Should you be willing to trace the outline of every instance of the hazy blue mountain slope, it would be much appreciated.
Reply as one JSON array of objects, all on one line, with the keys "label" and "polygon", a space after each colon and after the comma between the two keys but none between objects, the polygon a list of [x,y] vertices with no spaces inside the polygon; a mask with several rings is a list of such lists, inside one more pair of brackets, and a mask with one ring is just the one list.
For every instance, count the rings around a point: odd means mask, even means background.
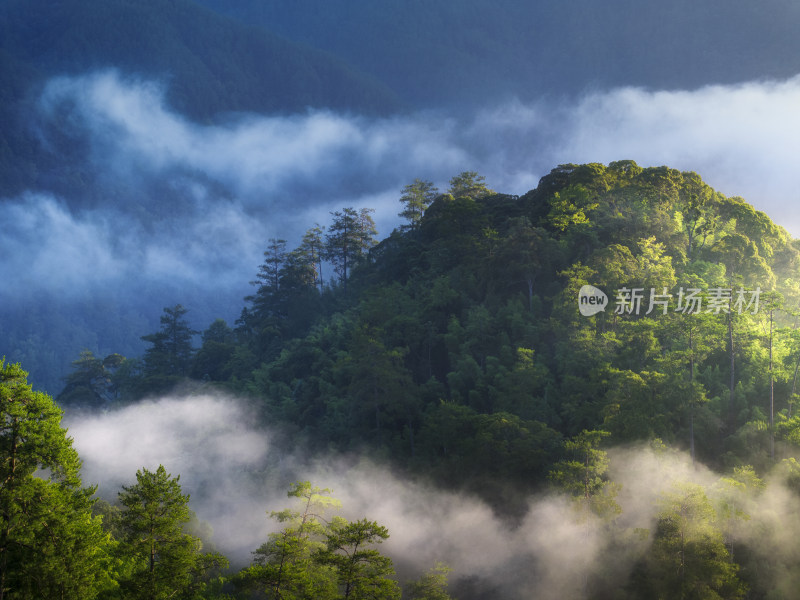
[{"label": "hazy blue mountain slope", "polygon": [[796,34],[800,20],[800,9],[795,3],[779,0],[760,2],[712,0],[700,3],[683,0],[672,2],[614,0],[607,2],[576,0],[571,2],[503,0],[465,0],[460,2],[411,0],[356,1],[342,0],[299,0],[289,3],[272,0],[199,0],[221,12],[264,25],[285,36],[332,52],[380,78],[405,97],[418,103],[481,101],[505,93],[524,97],[579,92],[588,88],[636,85],[659,88],[694,87],[710,83],[730,83],[760,78],[794,76],[800,69],[800,39]]},{"label": "hazy blue mountain slope", "polygon": [[13,193],[32,184],[53,190],[53,178],[43,179],[43,173],[55,168],[61,169],[57,190],[68,184],[73,172],[63,173],[66,156],[48,154],[37,141],[31,114],[35,109],[35,99],[45,81],[54,76],[114,68],[128,75],[166,83],[170,105],[190,118],[204,122],[224,113],[243,111],[283,113],[302,111],[309,107],[382,114],[397,109],[400,103],[387,87],[327,53],[286,39],[221,15],[186,0],[171,2],[116,0],[68,0],[54,3],[40,0],[12,0],[0,4],[0,147],[0,183],[5,184],[5,193]]},{"label": "hazy blue mountain slope", "polygon": [[27,0],[7,2],[0,9],[0,25],[4,51],[34,65],[42,74],[73,73],[94,69],[113,67],[147,76],[167,78],[170,84],[170,100],[177,109],[195,118],[208,118],[222,111],[291,111],[308,106],[374,111],[383,111],[396,107],[396,99],[377,81],[357,72],[330,55],[289,41],[260,28],[252,27],[218,15],[187,0],[169,2],[118,0],[48,2]]}]

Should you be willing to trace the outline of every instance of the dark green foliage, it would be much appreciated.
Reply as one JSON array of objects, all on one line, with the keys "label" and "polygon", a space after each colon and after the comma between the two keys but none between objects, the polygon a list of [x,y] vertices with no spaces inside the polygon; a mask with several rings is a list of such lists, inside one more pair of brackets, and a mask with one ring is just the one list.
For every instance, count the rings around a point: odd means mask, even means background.
[{"label": "dark green foliage", "polygon": [[114,375],[125,360],[120,354],[113,354],[103,359],[96,358],[91,351],[85,350],[73,364],[74,372],[67,377],[64,388],[55,400],[62,406],[78,406],[96,409],[107,406],[117,399],[117,390],[114,381]]},{"label": "dark green foliage", "polygon": [[144,379],[142,383],[143,389],[149,392],[162,391],[171,387],[188,375],[191,368],[194,351],[192,339],[198,332],[190,328],[188,322],[184,317],[189,310],[178,304],[173,307],[166,307],[160,320],[161,328],[158,332],[143,336],[142,339],[152,345],[145,351],[142,368]]},{"label": "dark green foliage", "polygon": [[[217,321],[203,337],[203,347],[191,361],[187,327],[177,307],[163,317],[163,331],[145,338],[154,345],[145,356],[141,381],[159,385],[185,374],[231,386],[261,399],[270,417],[292,424],[321,446],[355,450],[366,445],[421,471],[478,480],[490,473],[528,485],[540,485],[556,458],[559,438],[603,428],[617,441],[629,442],[657,437],[694,450],[698,458],[722,466],[762,464],[752,440],[759,439],[770,378],[763,318],[751,309],[736,311],[738,288],[780,289],[786,306],[800,297],[793,284],[800,255],[786,232],[738,199],[729,199],[709,188],[698,175],[661,167],[644,169],[629,160],[609,164],[561,165],[543,178],[537,188],[519,199],[492,193],[477,173],[464,172],[452,179],[450,192],[430,202],[430,184],[419,180],[404,188],[400,203],[407,208],[415,197],[411,224],[375,245],[370,210],[349,208],[333,213],[330,226],[310,228],[295,250],[282,240],[272,240],[257,274],[256,289],[234,331]],[[789,365],[773,372],[775,423],[786,423],[799,353],[791,335],[789,314],[782,308],[774,312],[773,363]],[[588,284],[602,287],[610,297],[606,311],[584,318],[577,309],[578,289]],[[616,305],[621,288],[642,288],[642,302],[637,311]],[[730,316],[709,304],[718,288],[730,288]],[[325,286],[321,268],[331,263],[338,281]],[[691,289],[703,311],[686,311]],[[171,327],[182,333],[182,342],[169,345]]]},{"label": "dark green foliage", "polygon": [[427,465],[437,479],[455,487],[464,487],[481,494],[494,503],[498,499],[494,494],[502,495],[504,491],[486,486],[487,480],[498,483],[514,481],[522,490],[542,479],[559,448],[561,434],[538,421],[526,421],[515,415],[503,412],[480,413],[468,407],[442,401],[438,406],[431,406],[425,412],[423,425],[419,434],[420,464]]},{"label": "dark green foliage", "polygon": [[236,349],[236,339],[234,331],[221,319],[216,319],[202,335],[202,344],[194,356],[191,367],[191,376],[196,379],[207,381],[225,381],[231,378],[232,368],[230,364]]},{"label": "dark green foliage", "polygon": [[353,269],[363,261],[367,251],[375,244],[377,232],[371,214],[375,210],[363,208],[358,211],[351,207],[331,213],[334,220],[327,230],[324,251],[324,257],[333,264],[334,269],[345,292],[347,291],[347,283]]}]

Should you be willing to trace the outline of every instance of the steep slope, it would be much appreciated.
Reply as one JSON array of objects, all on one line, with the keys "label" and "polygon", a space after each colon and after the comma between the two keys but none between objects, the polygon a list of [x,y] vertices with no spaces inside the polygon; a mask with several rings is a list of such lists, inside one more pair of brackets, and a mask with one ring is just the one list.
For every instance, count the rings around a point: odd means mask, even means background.
[{"label": "steep slope", "polygon": [[[521,481],[534,481],[547,471],[545,453],[555,432],[572,437],[584,429],[605,428],[618,443],[657,437],[686,448],[693,442],[704,461],[727,466],[764,459],[742,443],[768,412],[769,370],[765,364],[770,301],[774,307],[775,362],[785,365],[775,377],[775,410],[791,413],[792,373],[799,352],[793,328],[800,252],[784,230],[739,198],[727,198],[708,187],[697,175],[663,167],[643,169],[629,160],[608,165],[563,165],[544,178],[536,189],[520,198],[498,195],[440,197],[428,208],[419,228],[384,239],[347,289],[360,291],[348,309],[314,327],[307,337],[282,344],[252,375],[249,391],[260,395],[272,413],[308,431],[313,439],[331,440],[345,448],[368,443],[414,464],[421,460],[436,467],[438,477],[498,474]],[[579,314],[578,291],[586,284],[600,286],[610,298],[606,310],[592,317]],[[265,336],[280,335],[281,314],[277,305],[263,316]],[[624,304],[622,289],[639,289],[641,305]],[[685,299],[693,289],[698,303],[687,309]]]},{"label": "steep slope", "polygon": [[170,82],[170,101],[177,110],[195,119],[209,118],[222,111],[292,111],[309,106],[372,112],[397,108],[396,98],[376,80],[362,74],[327,53],[291,42],[260,28],[252,27],[218,15],[187,0],[170,2],[115,0],[101,2],[69,0],[57,3],[13,0],[0,6],[0,27],[3,51],[42,75],[82,72],[112,67],[148,77],[168,78]]},{"label": "steep slope", "polygon": [[682,88],[771,77],[788,77],[800,72],[800,43],[796,34],[800,18],[800,9],[793,3],[780,0],[761,2],[714,0],[700,3],[683,0],[668,3],[621,0],[600,3],[593,0],[567,2],[504,0],[468,0],[457,2],[413,0],[358,1],[336,0],[299,0],[289,3],[272,0],[200,0],[206,5],[245,20],[264,24],[285,36],[329,50],[378,77],[409,99],[422,104],[484,101],[505,94],[526,97],[579,92],[588,88],[633,85],[660,88]]},{"label": "steep slope", "polygon": [[[520,198],[484,191],[439,195],[419,222],[384,239],[354,266],[348,284],[329,285],[321,295],[314,276],[317,258],[304,246],[291,253],[265,253],[265,278],[234,330],[218,322],[203,334],[204,343],[188,372],[252,397],[271,422],[282,421],[323,448],[356,450],[367,447],[402,464],[432,473],[439,481],[483,489],[487,479],[534,487],[547,477],[559,439],[597,428],[607,431],[615,444],[657,439],[692,450],[705,462],[725,469],[740,464],[767,465],[768,420],[783,420],[788,441],[798,425],[791,418],[800,353],[794,310],[800,296],[800,255],[796,239],[740,198],[728,198],[707,186],[697,174],[663,167],[643,169],[631,160],[608,164],[562,165],[543,178],[538,187]],[[152,393],[172,374],[165,359],[154,372],[118,378],[119,391],[133,399],[143,387]],[[579,312],[579,291],[590,284],[606,293],[605,310],[589,316]]]}]

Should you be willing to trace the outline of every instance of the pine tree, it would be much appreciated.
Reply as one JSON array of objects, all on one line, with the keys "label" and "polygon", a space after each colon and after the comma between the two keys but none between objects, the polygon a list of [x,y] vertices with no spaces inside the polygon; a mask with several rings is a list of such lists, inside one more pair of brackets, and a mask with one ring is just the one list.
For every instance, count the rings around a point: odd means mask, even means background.
[{"label": "pine tree", "polygon": [[746,588],[738,576],[739,566],[731,560],[718,524],[718,518],[709,500],[701,486],[694,484],[675,484],[672,490],[662,499],[662,510],[658,517],[652,546],[643,563],[634,574],[635,588],[641,598],[669,598],[678,600],[701,599],[709,598],[731,600],[743,598]]},{"label": "pine tree", "polygon": [[401,196],[400,201],[404,205],[404,209],[397,215],[408,220],[410,229],[416,229],[421,221],[425,211],[438,194],[438,190],[432,182],[415,179],[413,183],[405,186],[402,191],[403,195]]},{"label": "pine tree", "polygon": [[127,598],[131,600],[159,600],[176,597],[194,588],[203,587],[202,578],[208,570],[217,567],[227,566],[227,560],[219,554],[203,554],[201,540],[184,532],[184,525],[190,521],[192,514],[188,506],[189,496],[182,493],[179,482],[180,476],[172,477],[161,464],[154,473],[145,469],[137,470],[135,485],[124,487],[119,494],[119,501],[123,508],[118,524],[123,534],[122,545],[134,563],[133,573],[121,582]]},{"label": "pine tree", "polygon": [[199,332],[190,328],[184,316],[189,310],[178,304],[171,308],[166,307],[160,319],[161,327],[159,332],[141,337],[141,339],[152,344],[151,348],[147,349],[144,356],[144,376],[175,376],[180,377],[188,375],[194,350],[192,346],[192,337]]},{"label": "pine tree", "polygon": [[346,294],[348,278],[354,266],[363,259],[368,249],[374,245],[377,232],[371,214],[375,210],[364,208],[357,211],[353,208],[345,208],[342,212],[337,211],[332,213],[334,220],[328,231],[326,238],[325,256],[332,263]]},{"label": "pine tree", "polygon": [[270,238],[268,241],[268,246],[264,253],[264,261],[260,267],[257,276],[257,280],[250,283],[259,286],[259,288],[265,288],[273,293],[278,291],[280,283],[280,275],[281,269],[285,262],[287,257],[286,246],[286,241],[282,239]]},{"label": "pine tree", "polygon": [[27,383],[27,374],[18,364],[8,365],[0,361],[0,470],[0,600],[21,599],[41,600],[70,598],[93,599],[102,588],[111,586],[111,582],[103,570],[109,544],[108,536],[103,532],[99,519],[91,516],[93,488],[83,488],[79,474],[80,460],[60,422],[62,413],[49,396],[33,390]]},{"label": "pine tree", "polygon": [[341,597],[345,600],[392,600],[400,598],[400,592],[397,582],[392,579],[395,573],[391,559],[383,555],[373,547],[390,537],[385,527],[367,519],[351,522],[340,519],[333,523],[327,535],[326,548],[319,553],[317,559],[321,564],[328,565],[335,569]]},{"label": "pine tree", "polygon": [[287,494],[289,498],[297,498],[300,503],[298,508],[269,513],[272,518],[285,525],[281,531],[271,534],[268,540],[254,552],[253,564],[241,572],[236,580],[242,588],[263,593],[272,600],[289,599],[321,600],[335,597],[335,582],[332,569],[318,563],[313,555],[324,547],[323,541],[327,530],[327,522],[324,516],[328,509],[338,507],[340,502],[330,497],[331,490],[316,488],[307,481],[293,483]]},{"label": "pine tree", "polygon": [[90,350],[85,350],[80,353],[79,358],[72,362],[73,371],[66,379],[64,388],[55,400],[62,406],[75,405],[97,408],[111,403],[117,397],[117,390],[113,381],[113,375],[126,359],[118,354],[109,355],[104,359],[97,358]]},{"label": "pine tree", "polygon": [[304,235],[300,247],[296,250],[302,258],[304,263],[310,266],[314,274],[314,283],[318,286],[321,293],[324,282],[323,278],[322,265],[325,249],[325,245],[323,237],[325,228],[316,223],[315,226],[306,231]]},{"label": "pine tree", "polygon": [[454,198],[467,197],[475,199],[490,195],[495,192],[489,189],[485,182],[485,177],[480,175],[476,172],[470,171],[465,171],[450,179],[450,188],[448,191]]},{"label": "pine tree", "polygon": [[452,600],[452,597],[447,593],[448,575],[452,569],[442,563],[437,563],[417,580],[411,583],[406,586],[410,600]]}]

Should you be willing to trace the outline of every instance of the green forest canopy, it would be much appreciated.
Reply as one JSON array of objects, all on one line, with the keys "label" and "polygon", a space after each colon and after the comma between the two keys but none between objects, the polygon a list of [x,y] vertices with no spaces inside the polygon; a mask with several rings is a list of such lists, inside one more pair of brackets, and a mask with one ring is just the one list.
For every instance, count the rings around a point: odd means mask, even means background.
[{"label": "green forest canopy", "polygon": [[[606,429],[617,442],[657,437],[688,449],[693,442],[701,460],[723,467],[764,462],[768,448],[742,450],[742,438],[771,418],[780,420],[768,437],[786,438],[795,398],[800,349],[796,326],[798,247],[786,231],[739,198],[728,198],[712,190],[696,175],[663,167],[643,169],[630,160],[610,164],[562,165],[543,178],[536,189],[520,197],[494,193],[475,172],[456,176],[446,194],[419,180],[404,188],[398,210],[409,222],[378,243],[368,209],[335,211],[330,224],[311,227],[296,248],[289,250],[285,240],[271,240],[239,320],[232,327],[219,319],[202,333],[200,347],[195,349],[183,306],[165,308],[161,332],[143,336],[152,346],[141,360],[83,355],[59,398],[64,403],[102,404],[131,401],[188,378],[217,384],[252,397],[270,416],[291,424],[317,441],[344,449],[370,445],[407,464],[436,463],[443,473],[465,472],[448,463],[469,457],[467,471],[481,471],[481,461],[529,475],[546,473],[551,447],[585,429]],[[448,452],[476,436],[447,433],[465,428],[479,437],[493,430],[502,418],[501,437],[539,448],[525,460],[508,461],[477,448]],[[578,290],[588,284],[598,286],[609,297],[608,309],[588,318],[578,311]],[[640,305],[614,306],[628,289],[640,298]],[[508,444],[498,444],[497,451],[513,453]]]},{"label": "green forest canopy", "polygon": [[[409,222],[378,243],[369,211],[346,208],[332,214],[332,223],[310,227],[300,244],[290,251],[285,240],[270,240],[239,321],[231,326],[218,319],[203,332],[197,349],[182,306],[166,307],[160,331],[144,337],[152,346],[142,359],[81,355],[58,401],[106,408],[172,389],[175,385],[218,386],[248,398],[270,422],[280,421],[313,449],[370,452],[406,470],[434,479],[440,486],[479,493],[502,512],[517,513],[526,494],[554,485],[586,501],[585,510],[610,523],[616,519],[615,490],[606,473],[603,447],[634,442],[666,443],[738,480],[746,493],[777,465],[795,474],[800,425],[796,412],[800,338],[797,334],[798,241],[740,198],[728,198],[708,187],[697,174],[619,161],[611,164],[561,165],[543,178],[536,189],[520,197],[495,193],[477,173],[460,173],[445,194],[418,180],[403,189],[398,211]],[[603,584],[626,587],[632,597],[648,597],[667,589],[670,597],[741,597],[746,588],[765,591],[770,585],[749,570],[747,551],[734,563],[734,542],[728,539],[711,491],[685,484],[663,500],[662,520],[647,536],[650,549],[628,582]],[[675,542],[694,534],[707,545],[691,550],[709,561],[677,581],[667,575]],[[587,317],[579,312],[578,291],[589,284],[609,297],[607,309]],[[716,595],[688,595],[687,581]],[[632,289],[641,294],[641,307],[629,303]]]}]

